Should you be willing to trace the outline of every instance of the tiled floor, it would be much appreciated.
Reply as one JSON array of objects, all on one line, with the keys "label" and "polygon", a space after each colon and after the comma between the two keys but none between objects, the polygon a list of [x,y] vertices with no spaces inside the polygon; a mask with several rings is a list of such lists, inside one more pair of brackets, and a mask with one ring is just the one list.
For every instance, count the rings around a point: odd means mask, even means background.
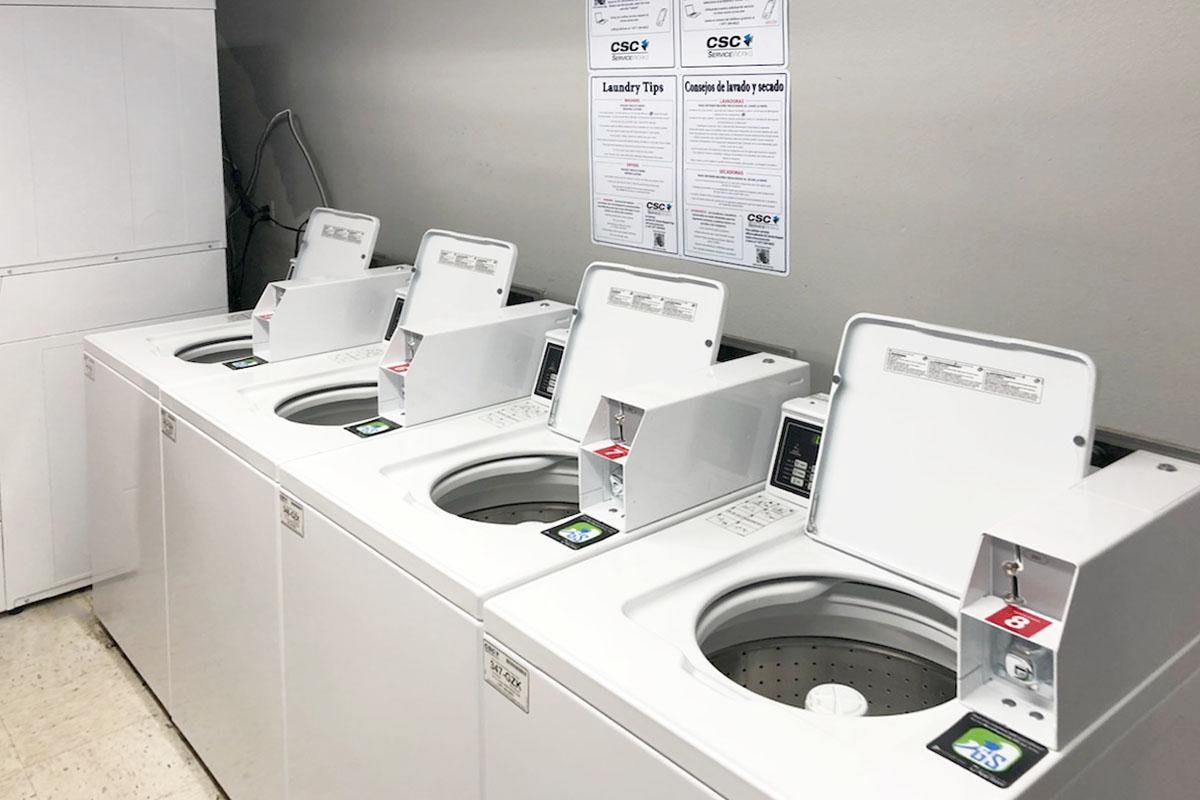
[{"label": "tiled floor", "polygon": [[16,615],[0,615],[0,800],[222,800],[221,794],[133,670],[94,617],[88,593],[82,592],[31,607]]}]

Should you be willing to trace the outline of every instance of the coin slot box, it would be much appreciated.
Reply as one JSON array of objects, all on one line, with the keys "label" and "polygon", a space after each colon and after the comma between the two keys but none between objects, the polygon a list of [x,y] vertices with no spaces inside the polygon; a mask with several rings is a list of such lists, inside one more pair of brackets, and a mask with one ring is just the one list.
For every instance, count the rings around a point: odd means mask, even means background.
[{"label": "coin slot box", "polygon": [[581,449],[580,468],[581,508],[603,507],[604,518],[616,527],[625,519],[626,505],[625,480],[625,463],[633,449],[637,434],[645,415],[644,409],[603,397],[596,419],[607,421],[599,426],[602,437],[585,443]]}]

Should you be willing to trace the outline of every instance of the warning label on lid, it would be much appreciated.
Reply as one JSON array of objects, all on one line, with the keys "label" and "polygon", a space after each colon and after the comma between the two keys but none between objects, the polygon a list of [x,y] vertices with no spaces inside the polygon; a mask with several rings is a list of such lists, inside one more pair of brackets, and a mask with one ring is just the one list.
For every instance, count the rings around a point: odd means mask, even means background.
[{"label": "warning label on lid", "polygon": [[608,304],[614,306],[684,321],[691,322],[696,319],[697,303],[615,287],[610,289]]},{"label": "warning label on lid", "polygon": [[888,349],[885,370],[892,373],[1020,401],[1037,404],[1042,403],[1044,388],[1044,378],[950,359],[893,349]]},{"label": "warning label on lid", "polygon": [[458,252],[450,250],[441,250],[439,258],[439,262],[444,265],[452,266],[494,276],[499,264],[498,259]]}]

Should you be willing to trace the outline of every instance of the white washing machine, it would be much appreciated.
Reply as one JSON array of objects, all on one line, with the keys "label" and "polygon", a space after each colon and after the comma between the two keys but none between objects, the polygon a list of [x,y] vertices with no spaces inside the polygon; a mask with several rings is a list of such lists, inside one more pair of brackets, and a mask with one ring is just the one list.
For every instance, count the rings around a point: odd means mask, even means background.
[{"label": "white washing machine", "polygon": [[[294,526],[292,506],[280,506],[277,478],[278,465],[300,457],[349,446],[382,434],[416,435],[381,417],[377,382],[386,346],[377,345],[252,367],[212,379],[163,388],[164,504],[172,713],[178,725],[231,798],[278,798],[284,795],[284,728],[279,603],[278,522],[282,513]],[[569,322],[571,307],[546,301],[504,310],[517,252],[509,243],[433,230],[422,240],[400,326],[405,330],[431,328],[471,311],[538,323],[542,327],[524,339],[526,370],[509,384],[521,386],[479,405],[512,400],[530,383],[547,330]],[[388,321],[386,307],[375,314],[379,340]],[[409,346],[407,334],[396,333],[392,342],[400,351]],[[434,381],[456,379],[452,363]],[[520,369],[514,355],[501,364],[514,372]],[[498,335],[487,345],[499,348],[505,341]],[[434,348],[443,340],[439,331],[431,336]],[[277,316],[266,320],[274,328],[280,321]]]},{"label": "white washing machine", "polygon": [[[254,356],[254,326],[249,312],[156,324],[89,336],[84,342],[83,384],[87,414],[86,514],[95,613],[157,696],[170,709],[160,443],[160,388],[229,372],[228,363],[239,364]],[[378,218],[320,208],[314,210],[288,281],[278,286],[298,288],[289,298],[286,314],[298,325],[315,328],[316,314],[325,322],[326,343],[303,342],[312,353],[367,344],[378,337],[373,331],[365,336],[358,322],[320,313],[321,307],[344,301],[356,277],[365,276],[379,232]],[[382,278],[386,270],[364,283],[369,292],[385,291],[393,278]],[[291,303],[294,299],[311,297],[320,302]],[[267,287],[273,300],[277,288]]]},{"label": "white washing machine", "polygon": [[282,530],[282,578],[290,798],[480,798],[480,675],[486,660],[501,681],[508,677],[484,650],[480,618],[484,601],[495,594],[636,538],[762,480],[781,400],[808,392],[808,364],[760,354],[713,366],[724,315],[725,288],[713,281],[600,263],[585,273],[566,353],[556,377],[544,371],[535,388],[535,402],[554,383],[553,409],[524,422],[526,401],[392,439],[283,465],[283,493],[303,514],[303,535]]},{"label": "white washing machine", "polygon": [[[656,797],[749,800],[814,797],[1179,799],[1195,795],[1188,767],[1198,739],[1200,595],[1193,577],[1200,559],[1200,468],[1140,452],[1084,479],[1092,429],[1094,366],[1084,357],[1062,350],[882,318],[856,318],[846,331],[825,439],[787,407],[770,479],[755,501],[802,505],[812,489],[812,514],[746,526],[743,505],[737,503],[498,597],[484,608],[488,643],[529,688],[518,705],[507,692],[485,691],[485,794],[490,799]],[[814,485],[802,477],[818,445],[822,448]]]}]

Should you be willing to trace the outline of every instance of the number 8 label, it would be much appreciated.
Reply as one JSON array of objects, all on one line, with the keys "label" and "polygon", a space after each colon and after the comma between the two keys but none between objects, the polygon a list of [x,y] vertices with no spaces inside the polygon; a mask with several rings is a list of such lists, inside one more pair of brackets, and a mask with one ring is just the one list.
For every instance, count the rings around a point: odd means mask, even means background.
[{"label": "number 8 label", "polygon": [[1015,606],[1010,605],[986,619],[988,623],[1030,639],[1053,624],[1050,620],[1045,619]]}]

